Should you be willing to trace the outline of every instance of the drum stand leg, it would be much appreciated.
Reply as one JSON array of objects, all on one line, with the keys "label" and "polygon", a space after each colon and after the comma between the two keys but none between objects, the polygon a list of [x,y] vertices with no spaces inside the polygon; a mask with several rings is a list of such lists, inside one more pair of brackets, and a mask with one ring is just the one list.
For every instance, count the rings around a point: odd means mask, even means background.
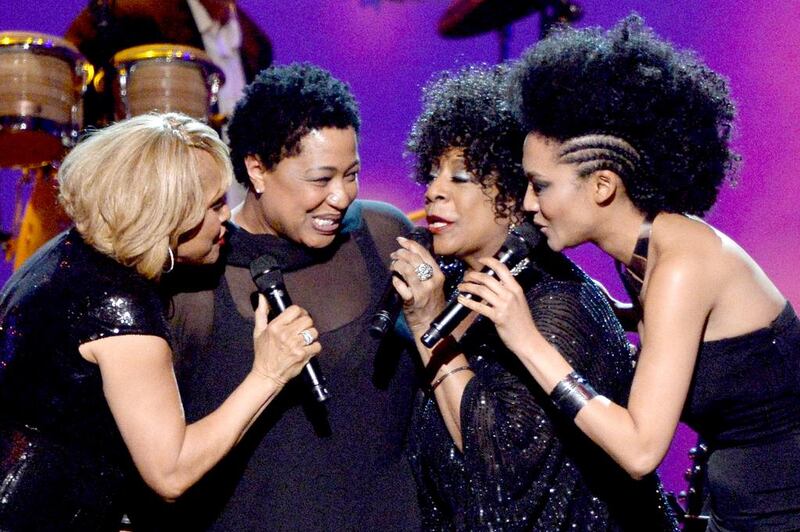
[{"label": "drum stand leg", "polygon": [[[44,243],[69,226],[69,220],[57,201],[57,188],[54,181],[55,169],[49,165],[40,167],[23,169],[21,178],[17,184],[15,194],[15,207],[12,234],[17,236],[5,246],[7,260],[13,259],[15,270]],[[33,185],[26,203],[26,191]]]}]

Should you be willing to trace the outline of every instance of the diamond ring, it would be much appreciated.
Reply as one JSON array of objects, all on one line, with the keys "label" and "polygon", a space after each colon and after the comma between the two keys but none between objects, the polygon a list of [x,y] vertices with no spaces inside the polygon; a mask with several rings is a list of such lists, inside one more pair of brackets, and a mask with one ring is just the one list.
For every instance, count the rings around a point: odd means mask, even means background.
[{"label": "diamond ring", "polygon": [[304,345],[307,346],[311,345],[314,341],[314,339],[311,333],[307,330],[302,330],[299,334],[303,337]]},{"label": "diamond ring", "polygon": [[434,271],[432,266],[428,264],[423,262],[418,265],[415,269],[415,272],[419,280],[423,282],[433,277],[433,271]]}]

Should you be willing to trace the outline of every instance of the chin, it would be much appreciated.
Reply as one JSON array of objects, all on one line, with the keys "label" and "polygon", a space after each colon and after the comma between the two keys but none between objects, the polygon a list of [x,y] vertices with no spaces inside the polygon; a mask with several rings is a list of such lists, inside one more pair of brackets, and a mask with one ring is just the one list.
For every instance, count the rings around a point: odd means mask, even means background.
[{"label": "chin", "polygon": [[307,247],[314,249],[323,249],[327,247],[332,244],[335,239],[337,235],[314,235],[313,237],[307,238],[302,239],[301,242]]},{"label": "chin", "polygon": [[199,262],[202,264],[208,265],[216,263],[220,255],[219,250],[214,250],[207,255]]},{"label": "chin", "polygon": [[432,248],[433,253],[437,255],[446,256],[457,255],[461,248],[444,238],[438,235],[433,235]]},{"label": "chin", "polygon": [[549,248],[553,251],[557,252],[561,252],[564,248],[563,246],[549,238],[546,238],[546,241]]}]

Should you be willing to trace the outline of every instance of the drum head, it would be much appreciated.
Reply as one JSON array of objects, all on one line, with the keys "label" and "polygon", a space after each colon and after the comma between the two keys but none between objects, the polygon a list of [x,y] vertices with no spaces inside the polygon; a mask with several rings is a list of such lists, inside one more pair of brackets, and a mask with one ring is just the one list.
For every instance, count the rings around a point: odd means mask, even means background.
[{"label": "drum head", "polygon": [[217,90],[224,81],[223,73],[202,50],[188,46],[169,44],[149,44],[124,50],[114,55],[113,62],[117,74],[114,84],[117,120],[153,111],[166,112],[179,112],[206,121],[211,115],[211,106],[215,102]]},{"label": "drum head", "polygon": [[91,68],[75,47],[61,38],[46,34],[19,32],[0,32],[0,167],[28,167],[41,165],[61,158],[66,148],[72,144],[80,128],[81,96],[91,74]]}]

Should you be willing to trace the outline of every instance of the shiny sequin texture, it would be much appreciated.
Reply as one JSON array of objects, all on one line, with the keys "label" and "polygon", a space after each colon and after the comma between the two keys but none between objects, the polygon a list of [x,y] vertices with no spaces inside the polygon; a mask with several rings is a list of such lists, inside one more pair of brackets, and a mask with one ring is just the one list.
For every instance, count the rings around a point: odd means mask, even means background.
[{"label": "shiny sequin texture", "polygon": [[[444,424],[435,397],[425,393],[419,394],[410,434],[410,459],[420,490],[425,530],[532,530],[539,531],[562,530],[675,530],[676,524],[666,508],[660,486],[654,475],[635,482],[558,411],[514,355],[505,348],[490,321],[478,318],[459,341],[476,375],[466,386],[461,403],[462,452],[456,448]],[[564,257],[539,247],[520,278],[538,328],[601,393],[624,404],[632,375],[631,355],[625,336],[606,301],[588,277]],[[448,260],[446,270],[448,290],[454,289],[464,270]]]},{"label": "shiny sequin texture", "polygon": [[126,478],[133,474],[133,465],[106,402],[99,367],[83,359],[77,349],[85,342],[118,334],[147,334],[169,338],[162,303],[151,282],[85,244],[74,230],[52,240],[34,256],[9,280],[0,296],[0,344],[3,348],[0,369],[0,530],[118,530],[121,511],[115,506]]}]

